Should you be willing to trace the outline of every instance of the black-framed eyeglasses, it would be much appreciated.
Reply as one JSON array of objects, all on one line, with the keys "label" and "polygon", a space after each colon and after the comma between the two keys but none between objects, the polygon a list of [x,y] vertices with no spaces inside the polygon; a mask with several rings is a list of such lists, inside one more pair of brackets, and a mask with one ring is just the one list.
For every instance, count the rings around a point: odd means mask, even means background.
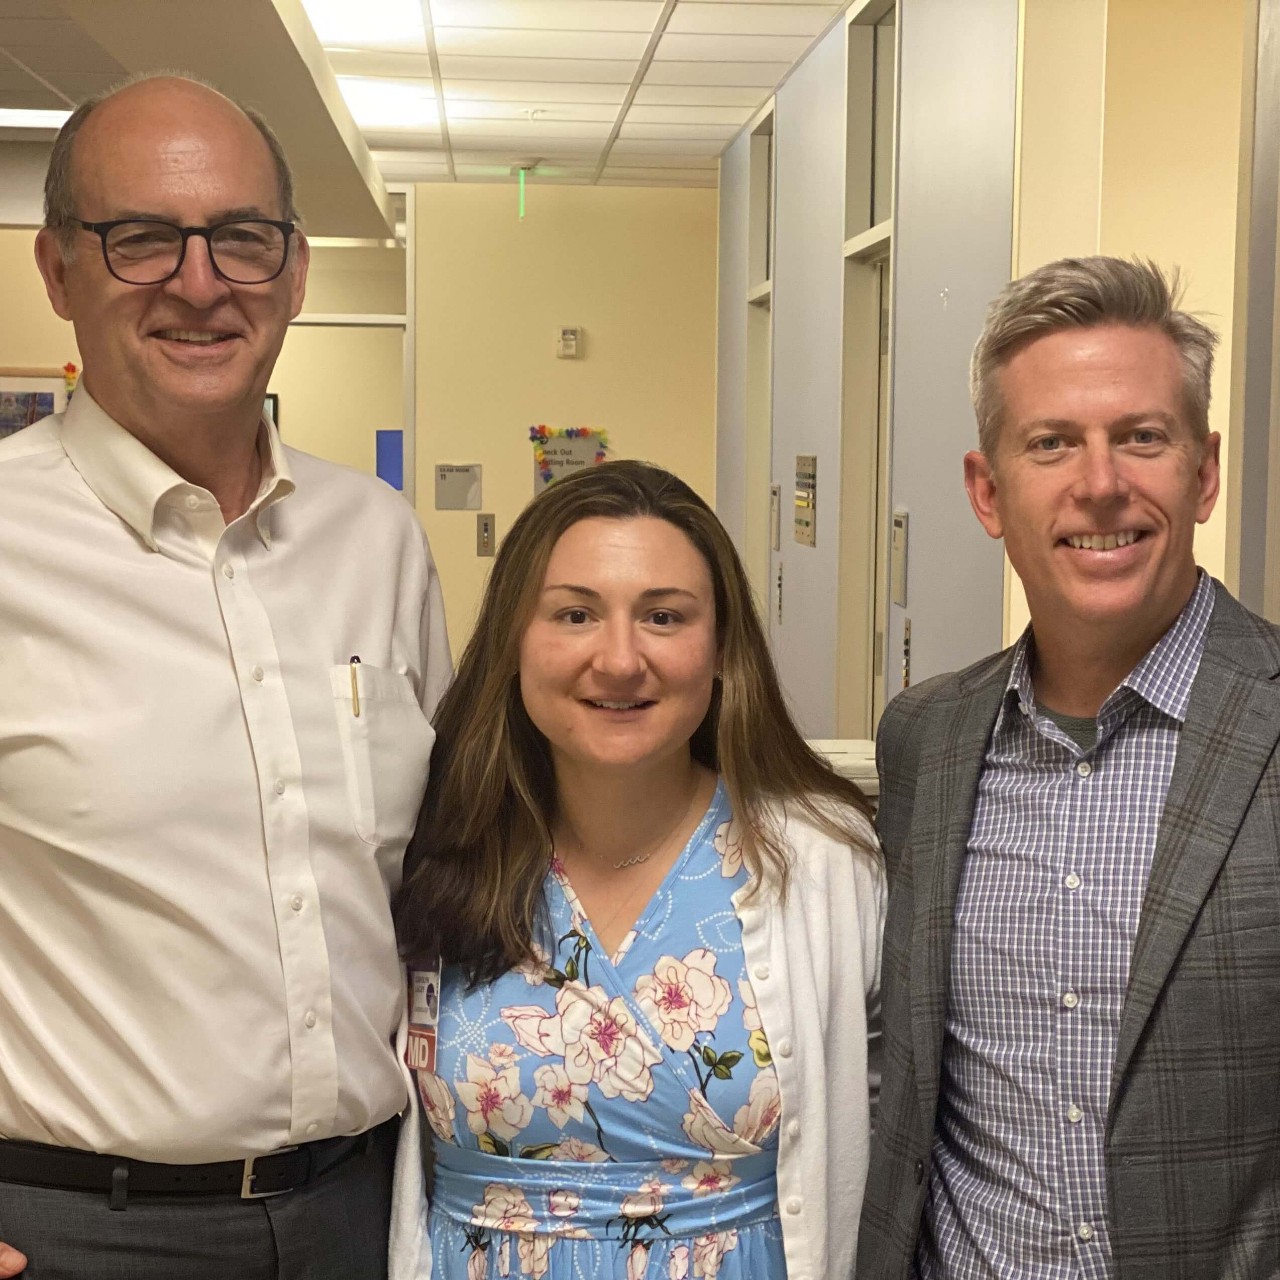
[{"label": "black-framed eyeglasses", "polygon": [[213,270],[220,278],[235,284],[261,284],[276,279],[285,268],[289,239],[296,229],[294,222],[265,219],[233,219],[210,226],[181,226],[161,220],[125,219],[91,223],[75,217],[77,225],[99,236],[107,269],[118,281],[145,286],[163,283],[181,271],[189,238],[200,237],[206,241]]}]

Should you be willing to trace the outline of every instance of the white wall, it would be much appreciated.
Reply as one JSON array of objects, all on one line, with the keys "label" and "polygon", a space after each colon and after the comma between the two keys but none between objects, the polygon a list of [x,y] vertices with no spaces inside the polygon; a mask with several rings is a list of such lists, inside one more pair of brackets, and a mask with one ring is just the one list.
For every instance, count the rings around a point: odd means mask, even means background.
[{"label": "white wall", "polygon": [[745,538],[747,289],[748,281],[749,137],[744,134],[721,156],[717,276],[718,304],[716,406],[716,510],[738,548],[743,547]]},{"label": "white wall", "polygon": [[967,383],[968,361],[990,301],[1009,279],[1012,259],[1013,172],[1019,17],[1017,0],[908,0],[899,13],[901,52],[896,220],[894,237],[891,507],[908,510],[910,524],[907,608],[890,605],[886,694],[900,690],[904,624],[911,620],[911,683],[960,667],[1002,647],[1004,575],[1001,546],[986,536],[969,508],[962,481],[962,455],[977,442]]},{"label": "white wall", "polygon": [[[771,560],[770,583],[783,571],[781,623],[771,608],[770,631],[780,677],[803,733],[816,738],[835,737],[839,558],[841,386],[843,340],[846,28],[838,23],[778,90],[775,110],[776,222],[773,282],[773,481],[783,492],[780,547]],[[817,530],[814,548],[794,541],[791,497],[795,490],[796,455],[817,456]]]}]

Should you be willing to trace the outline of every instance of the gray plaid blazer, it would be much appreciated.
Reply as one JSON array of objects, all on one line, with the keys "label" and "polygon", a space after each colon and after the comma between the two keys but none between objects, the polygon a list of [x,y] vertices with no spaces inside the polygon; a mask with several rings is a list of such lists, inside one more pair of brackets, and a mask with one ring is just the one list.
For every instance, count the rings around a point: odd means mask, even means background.
[{"label": "gray plaid blazer", "polygon": [[[1220,584],[1169,787],[1138,931],[1112,1076],[1104,1144],[1116,1280],[1269,1280],[1280,1275],[1280,755],[1280,629],[1249,613]],[[859,1238],[857,1280],[901,1280],[909,1275],[926,1192],[939,1089],[954,908],[984,753],[1009,676],[1011,650],[955,674],[937,677],[898,696],[885,711],[877,740],[881,791],[877,823],[888,863],[890,890],[883,959],[884,1064],[882,1089]]]}]

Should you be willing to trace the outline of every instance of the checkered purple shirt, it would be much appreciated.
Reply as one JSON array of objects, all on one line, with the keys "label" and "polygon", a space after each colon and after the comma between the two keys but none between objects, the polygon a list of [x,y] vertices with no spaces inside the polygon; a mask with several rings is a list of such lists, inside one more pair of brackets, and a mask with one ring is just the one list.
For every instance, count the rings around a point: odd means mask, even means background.
[{"label": "checkered purple shirt", "polygon": [[1213,582],[1201,572],[1196,590],[1174,625],[1099,708],[1097,745],[1085,753],[1051,719],[1037,714],[1030,672],[1030,630],[1018,643],[1003,705],[987,748],[956,907],[940,1099],[929,1188],[915,1270],[922,1280],[1107,1280],[1112,1274],[1103,1142],[1110,1079],[1133,946],[1179,737],[1213,605]]}]

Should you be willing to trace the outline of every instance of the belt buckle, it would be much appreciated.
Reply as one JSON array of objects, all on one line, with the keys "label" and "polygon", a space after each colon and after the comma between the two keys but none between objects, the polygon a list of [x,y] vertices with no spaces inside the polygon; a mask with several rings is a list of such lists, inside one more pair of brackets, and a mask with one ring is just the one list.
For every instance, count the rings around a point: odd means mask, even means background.
[{"label": "belt buckle", "polygon": [[241,1200],[250,1200],[270,1197],[286,1193],[294,1188],[283,1188],[273,1191],[258,1191],[254,1188],[255,1166],[258,1160],[279,1154],[284,1154],[298,1150],[298,1145],[278,1149],[265,1155],[246,1158],[243,1163],[243,1172],[240,1193]]}]

